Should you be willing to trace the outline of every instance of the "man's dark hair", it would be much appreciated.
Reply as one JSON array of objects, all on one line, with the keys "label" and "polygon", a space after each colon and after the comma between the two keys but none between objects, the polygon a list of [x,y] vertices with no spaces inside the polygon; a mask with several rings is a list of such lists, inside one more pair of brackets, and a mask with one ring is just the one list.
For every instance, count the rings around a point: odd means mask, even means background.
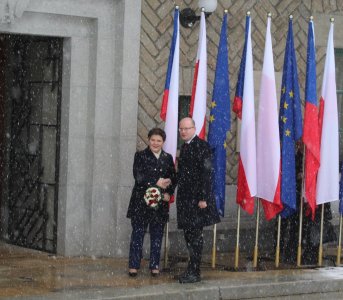
[{"label": "man's dark hair", "polygon": [[150,139],[152,135],[158,135],[162,137],[163,141],[163,143],[166,139],[166,135],[165,131],[159,128],[154,128],[150,130],[148,134],[148,139]]}]

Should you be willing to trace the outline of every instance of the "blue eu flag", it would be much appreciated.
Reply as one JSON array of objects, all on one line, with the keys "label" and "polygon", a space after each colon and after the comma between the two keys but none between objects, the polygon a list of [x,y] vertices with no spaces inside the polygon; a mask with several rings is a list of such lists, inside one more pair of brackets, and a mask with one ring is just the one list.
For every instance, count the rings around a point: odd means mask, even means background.
[{"label": "blue eu flag", "polygon": [[225,199],[225,186],[226,164],[226,136],[227,132],[230,128],[230,110],[229,87],[228,53],[227,40],[227,14],[225,14],[223,19],[218,50],[214,86],[209,123],[208,141],[212,149],[213,153],[214,179],[214,191],[218,213],[222,216],[224,216]]},{"label": "blue eu flag", "polygon": [[288,217],[297,211],[296,189],[296,174],[295,151],[295,142],[302,137],[302,120],[300,99],[298,77],[297,67],[293,37],[292,20],[290,17],[284,62],[282,82],[281,96],[279,118],[279,127],[281,146],[281,200],[284,208],[280,215],[283,217]]}]

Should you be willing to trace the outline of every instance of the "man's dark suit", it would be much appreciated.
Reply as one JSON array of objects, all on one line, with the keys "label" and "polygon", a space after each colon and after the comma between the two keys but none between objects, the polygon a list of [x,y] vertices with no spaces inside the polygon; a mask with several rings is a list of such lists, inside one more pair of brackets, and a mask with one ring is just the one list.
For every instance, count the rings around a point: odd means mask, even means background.
[{"label": "man's dark suit", "polygon": [[[189,144],[184,143],[182,147],[178,163],[178,187],[176,204],[177,206],[177,216],[178,228],[184,230],[185,240],[189,251],[190,259],[187,272],[200,276],[200,266],[203,241],[202,233],[203,227],[218,223],[220,220],[216,207],[212,187],[213,174],[212,165],[212,156],[210,148],[207,142],[202,140],[196,135]],[[206,201],[207,207],[202,209],[197,206],[200,200]]]}]

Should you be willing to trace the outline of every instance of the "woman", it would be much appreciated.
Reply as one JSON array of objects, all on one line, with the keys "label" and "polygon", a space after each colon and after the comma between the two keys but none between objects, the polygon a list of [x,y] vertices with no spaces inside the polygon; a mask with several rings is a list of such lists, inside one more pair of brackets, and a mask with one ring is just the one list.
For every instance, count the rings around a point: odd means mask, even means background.
[{"label": "woman", "polygon": [[[148,134],[148,142],[149,146],[144,150],[136,153],[134,158],[133,173],[135,181],[127,213],[127,217],[131,219],[132,231],[130,246],[129,261],[129,276],[135,277],[140,266],[144,236],[148,226],[150,234],[150,261],[149,265],[152,277],[159,275],[159,267],[160,253],[164,226],[168,220],[169,212],[169,200],[174,191],[176,180],[175,170],[172,156],[161,149],[166,138],[165,132],[159,128],[152,128]],[[149,207],[144,198],[146,192],[149,187],[158,187],[163,197],[156,207]]]}]

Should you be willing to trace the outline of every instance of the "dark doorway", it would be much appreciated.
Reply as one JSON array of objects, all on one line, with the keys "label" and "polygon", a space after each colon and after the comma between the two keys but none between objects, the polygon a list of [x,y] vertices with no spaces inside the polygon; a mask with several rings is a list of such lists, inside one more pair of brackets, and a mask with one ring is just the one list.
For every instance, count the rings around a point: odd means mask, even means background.
[{"label": "dark doorway", "polygon": [[2,237],[9,242],[21,246],[56,253],[59,167],[61,93],[62,81],[62,51],[63,39],[59,38],[1,34],[0,39],[0,135],[1,209],[1,223]]}]

